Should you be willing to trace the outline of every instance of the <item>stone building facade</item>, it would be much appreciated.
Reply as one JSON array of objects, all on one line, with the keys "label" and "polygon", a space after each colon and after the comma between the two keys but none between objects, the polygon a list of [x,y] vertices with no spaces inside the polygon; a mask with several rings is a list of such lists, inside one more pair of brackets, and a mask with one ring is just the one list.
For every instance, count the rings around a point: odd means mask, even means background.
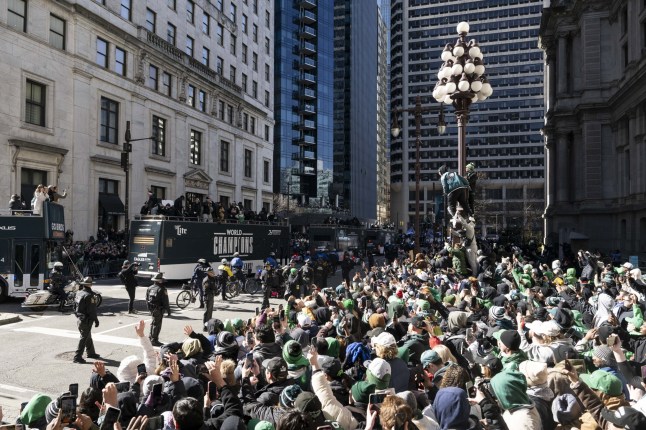
[{"label": "stone building facade", "polygon": [[155,136],[156,140],[132,141],[129,214],[131,219],[147,199],[149,190],[161,200],[172,200],[184,194],[189,201],[210,198],[224,203],[239,202],[257,212],[264,206],[271,210],[273,147],[273,1],[261,0],[147,0],[78,0],[74,1],[18,0],[6,3],[0,11],[0,51],[2,55],[0,89],[0,196],[7,202],[11,194],[18,193],[30,201],[36,184],[57,184],[70,193],[64,202],[68,228],[73,230],[78,241],[96,234],[98,227],[120,229],[124,227],[125,174],[120,164],[127,121],[133,140]]},{"label": "stone building facade", "polygon": [[603,1],[560,0],[551,2],[544,11],[540,33],[540,45],[545,52],[546,64],[545,96],[546,116],[544,133],[547,156],[547,202],[544,215],[546,244],[569,244],[574,248],[598,249],[606,253],[619,248],[624,256],[642,254],[646,248],[646,172],[643,167],[646,160],[646,91],[642,80],[646,72],[646,2],[634,0]]}]

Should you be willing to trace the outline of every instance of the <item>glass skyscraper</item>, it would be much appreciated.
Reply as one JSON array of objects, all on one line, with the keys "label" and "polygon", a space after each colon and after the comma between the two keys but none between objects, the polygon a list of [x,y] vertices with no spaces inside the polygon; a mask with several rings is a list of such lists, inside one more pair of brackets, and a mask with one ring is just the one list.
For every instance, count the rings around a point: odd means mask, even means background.
[{"label": "glass skyscraper", "polygon": [[[444,163],[452,170],[457,170],[457,125],[452,106],[444,106],[448,133],[439,136],[436,130],[440,106],[431,95],[441,63],[440,56],[445,44],[457,41],[456,26],[460,20],[470,23],[469,37],[477,40],[484,55],[486,73],[494,89],[493,97],[472,105],[467,132],[467,163],[474,163],[482,176],[478,183],[476,198],[480,203],[476,210],[477,225],[482,234],[512,229],[541,232],[541,215],[544,204],[544,147],[540,131],[544,124],[543,79],[543,55],[537,44],[543,0],[490,0],[484,1],[452,0],[393,0],[391,10],[391,106],[408,108],[414,106],[417,97],[421,98],[422,107],[430,107],[431,112],[422,115],[420,161],[421,171],[420,194],[420,214],[432,220],[438,212],[442,195],[437,170]],[[412,115],[399,115],[402,136],[391,141],[392,220],[401,228],[415,220],[415,122]]]},{"label": "glass skyscraper", "polygon": [[276,123],[274,137],[274,193],[290,194],[292,199],[306,205],[329,205],[332,180],[333,138],[333,0],[275,0],[275,103],[274,107]]}]

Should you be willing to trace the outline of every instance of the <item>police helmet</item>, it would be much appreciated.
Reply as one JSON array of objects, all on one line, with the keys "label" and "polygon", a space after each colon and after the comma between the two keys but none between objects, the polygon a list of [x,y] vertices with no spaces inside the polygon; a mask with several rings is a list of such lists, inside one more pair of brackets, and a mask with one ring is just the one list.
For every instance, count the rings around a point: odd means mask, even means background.
[{"label": "police helmet", "polygon": [[221,264],[228,265],[229,263],[227,259],[225,258],[221,260]]},{"label": "police helmet", "polygon": [[202,258],[199,258],[197,262],[201,264],[207,264],[207,263],[206,259]]},{"label": "police helmet", "polygon": [[239,252],[235,252],[233,255],[234,257],[238,257],[239,256]]},{"label": "police helmet", "polygon": [[53,264],[53,268],[60,269],[64,268],[63,267],[63,263],[61,262],[56,262]]}]

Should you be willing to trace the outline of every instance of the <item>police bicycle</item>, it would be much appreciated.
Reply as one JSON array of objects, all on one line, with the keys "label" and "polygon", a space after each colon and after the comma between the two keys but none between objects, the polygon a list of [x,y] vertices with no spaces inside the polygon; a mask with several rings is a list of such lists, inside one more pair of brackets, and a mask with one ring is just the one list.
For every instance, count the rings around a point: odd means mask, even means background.
[{"label": "police bicycle", "polygon": [[[199,289],[195,283],[185,283],[182,284],[180,293],[176,296],[176,304],[178,308],[185,309],[189,304],[194,303],[199,299]],[[227,299],[229,299],[239,295],[241,290],[240,281],[232,278],[227,281],[225,288],[225,295]],[[216,282],[214,291],[213,292],[214,296],[220,295],[221,291],[221,287],[219,282]]]}]

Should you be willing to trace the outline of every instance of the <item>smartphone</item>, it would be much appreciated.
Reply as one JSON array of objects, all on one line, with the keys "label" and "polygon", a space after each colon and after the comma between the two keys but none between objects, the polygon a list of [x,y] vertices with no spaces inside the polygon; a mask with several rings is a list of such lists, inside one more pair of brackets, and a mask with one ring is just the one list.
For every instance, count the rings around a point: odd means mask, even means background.
[{"label": "smartphone", "polygon": [[126,381],[127,382],[120,382],[116,384],[115,383],[116,387],[118,393],[122,393],[127,392],[130,390],[130,382]]},{"label": "smartphone", "polygon": [[159,430],[163,428],[164,424],[164,417],[160,415],[156,416],[150,417],[148,419],[148,430]]},{"label": "smartphone", "polygon": [[279,321],[284,321],[285,319],[285,310],[283,309],[282,308],[279,312]]},{"label": "smartphone", "polygon": [[121,412],[120,409],[116,408],[112,406],[108,406],[103,421],[101,425],[100,430],[111,430],[114,428],[114,424],[119,421],[120,416]]},{"label": "smartphone", "polygon": [[140,363],[142,364],[137,365],[137,373],[140,375],[147,375],[146,367],[144,363]]},{"label": "smartphone", "polygon": [[277,315],[272,318],[272,319],[274,323],[280,323],[280,319],[278,315]]},{"label": "smartphone", "polygon": [[612,348],[615,344],[617,340],[617,336],[616,334],[612,334],[608,336],[607,341],[607,346]]},{"label": "smartphone", "polygon": [[154,397],[159,398],[161,397],[163,389],[163,385],[162,383],[158,383],[153,385],[153,388],[152,392]]},{"label": "smartphone", "polygon": [[467,381],[465,385],[467,393],[469,398],[475,398],[476,394],[476,388],[472,382],[471,381]]},{"label": "smartphone", "polygon": [[211,401],[215,401],[217,398],[217,388],[216,384],[211,381],[209,381],[208,384],[208,392],[209,398]]},{"label": "smartphone", "polygon": [[248,345],[254,343],[254,332],[250,330],[251,331],[247,331],[246,336],[246,342]]},{"label": "smartphone", "polygon": [[76,419],[76,409],[77,405],[76,401],[76,397],[70,395],[66,395],[61,398],[61,404],[60,408],[61,420],[63,424],[72,424]]},{"label": "smartphone", "polygon": [[68,390],[71,396],[78,397],[78,383],[72,383],[74,384],[70,384]]},{"label": "smartphone", "polygon": [[369,395],[369,403],[372,405],[381,405],[388,394],[386,393],[374,393]]},{"label": "smartphone", "polygon": [[253,354],[254,353],[250,352],[246,354],[245,358],[245,362],[244,364],[245,368],[252,368],[253,366]]},{"label": "smartphone", "polygon": [[251,327],[252,323],[252,319],[250,317],[247,321],[247,326],[248,328]]}]

